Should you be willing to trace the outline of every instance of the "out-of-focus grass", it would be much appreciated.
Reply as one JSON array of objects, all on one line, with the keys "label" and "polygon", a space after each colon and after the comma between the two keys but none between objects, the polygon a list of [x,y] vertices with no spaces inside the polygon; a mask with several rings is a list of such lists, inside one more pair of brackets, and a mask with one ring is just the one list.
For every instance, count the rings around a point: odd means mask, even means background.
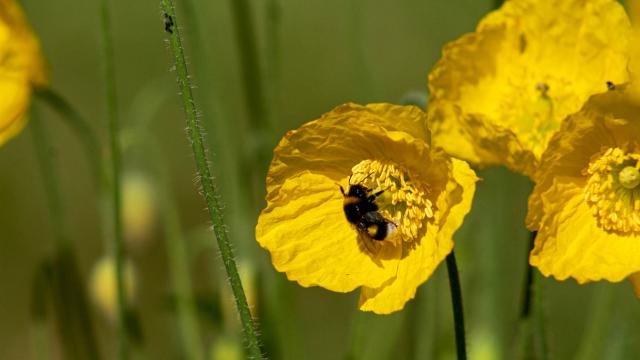
[{"label": "out-of-focus grass", "polygon": [[[493,1],[456,0],[442,1],[405,0],[390,2],[325,0],[293,2],[280,1],[279,96],[272,99],[278,115],[267,148],[272,148],[282,134],[344,102],[400,101],[407,92],[425,90],[428,71],[439,57],[441,45],[474,28],[477,21],[492,7]],[[188,241],[195,292],[200,295],[200,323],[207,346],[227,328],[215,312],[217,287],[226,285],[208,233],[200,235],[207,224],[204,206],[193,185],[194,171],[189,145],[184,138],[182,112],[175,91],[175,73],[169,72],[170,55],[166,48],[157,0],[113,1],[118,92],[123,128],[135,123],[135,117],[158,105],[152,101],[132,101],[150,94],[168,94],[149,123],[150,132],[159,139],[179,218]],[[451,310],[446,275],[442,266],[401,314],[385,317],[354,313],[358,294],[337,294],[318,289],[305,289],[284,280],[283,274],[276,274],[279,284],[259,282],[263,286],[281,286],[292,298],[291,310],[283,315],[292,319],[275,318],[259,297],[266,351],[274,358],[290,358],[302,353],[308,359],[340,358],[349,352],[357,358],[426,358],[427,352],[440,359],[454,358]],[[472,212],[456,239],[467,321],[469,352],[478,359],[509,358],[521,298],[528,237],[523,225],[529,182],[503,169],[483,170]],[[28,311],[30,289],[39,262],[53,251],[53,239],[30,137],[24,133],[0,149],[0,269],[0,359],[19,359],[32,355]],[[212,87],[219,96],[216,103],[223,109],[213,121],[225,121],[231,131],[225,148],[212,143],[214,167],[217,177],[231,179],[221,183],[228,218],[236,218],[230,229],[238,254],[268,265],[268,256],[252,238],[256,210],[243,207],[231,193],[241,181],[232,169],[215,167],[222,156],[237,162],[243,146],[249,146],[247,113],[243,98],[238,55],[228,1],[209,2],[195,1],[209,58],[209,76],[195,69],[196,96],[201,104],[212,100],[200,90]],[[67,96],[106,140],[99,45],[97,2],[23,0],[23,4],[48,56],[54,87]],[[627,358],[640,350],[635,334],[640,330],[640,310],[627,283],[578,286],[572,281],[545,280],[548,333],[553,359],[571,359],[581,348],[581,335],[596,325],[603,328],[598,358]],[[76,244],[80,267],[85,274],[104,251],[95,189],[80,141],[50,111],[40,114],[54,142],[72,242]],[[140,277],[137,304],[148,355],[152,358],[179,358],[175,317],[172,310],[167,257],[158,231],[148,245],[131,253]],[[259,44],[264,44],[266,4],[259,0],[251,0],[257,22]],[[112,326],[96,313],[98,333],[103,348],[113,345]],[[291,321],[286,339],[274,339],[276,327],[283,321]],[[592,304],[602,291],[612,293],[609,305]],[[125,168],[140,168],[141,161],[126,157]],[[590,315],[602,312],[593,325]],[[266,265],[260,271],[275,271]],[[367,73],[360,72],[365,61]]]}]

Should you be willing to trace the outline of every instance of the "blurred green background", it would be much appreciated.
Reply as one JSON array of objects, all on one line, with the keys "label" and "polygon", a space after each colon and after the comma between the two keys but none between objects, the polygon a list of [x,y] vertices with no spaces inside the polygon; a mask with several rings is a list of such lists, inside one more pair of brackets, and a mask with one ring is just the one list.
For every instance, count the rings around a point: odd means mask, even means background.
[{"label": "blurred green background", "polygon": [[[202,106],[214,173],[218,176],[231,236],[239,259],[252,264],[257,312],[267,356],[276,359],[454,359],[455,353],[449,291],[443,265],[402,312],[386,317],[356,312],[357,294],[336,294],[317,288],[306,289],[288,282],[270,266],[268,255],[252,238],[259,207],[245,200],[254,196],[248,176],[264,177],[271,150],[286,130],[293,129],[344,102],[401,102],[409,98],[426,98],[426,79],[444,44],[475,28],[476,22],[494,6],[494,1],[464,0],[436,1],[401,0],[392,2],[323,0],[319,1],[250,0],[271,123],[268,133],[250,133],[240,52],[229,1],[195,1],[202,40],[194,44],[185,28],[188,17],[179,16],[186,40],[197,100]],[[158,189],[157,179],[144,152],[136,145],[136,136],[155,138],[190,254],[190,270],[200,305],[200,324],[207,353],[222,336],[236,342],[239,331],[234,314],[225,315],[225,279],[202,200],[196,189],[193,157],[183,131],[185,127],[157,0],[126,1],[112,0],[118,94],[126,172],[144,175],[152,189]],[[483,170],[472,212],[456,237],[456,249],[461,273],[471,359],[513,359],[529,238],[523,224],[530,182],[503,169]],[[29,127],[0,150],[0,359],[33,358],[33,331],[29,314],[31,289],[37,267],[54,249],[50,221]],[[628,283],[577,285],[573,280],[560,283],[548,279],[543,282],[548,342],[553,359],[633,359],[640,353],[640,308]],[[50,66],[52,86],[87,117],[106,145],[106,120],[97,1],[21,1],[40,40]],[[39,105],[42,122],[51,135],[69,222],[67,228],[78,253],[80,266],[87,285],[93,264],[106,252],[99,211],[98,189],[94,186],[81,142],[54,113]],[[129,256],[137,271],[138,290],[135,303],[144,343],[135,353],[143,359],[181,359],[162,228],[157,222],[141,242],[128,242]],[[114,325],[106,316],[93,307],[94,321],[104,356],[114,355]],[[258,148],[260,164],[248,161],[245,153]],[[55,341],[50,342],[53,358],[61,356]],[[180,16],[184,14],[181,1],[177,1]]]}]

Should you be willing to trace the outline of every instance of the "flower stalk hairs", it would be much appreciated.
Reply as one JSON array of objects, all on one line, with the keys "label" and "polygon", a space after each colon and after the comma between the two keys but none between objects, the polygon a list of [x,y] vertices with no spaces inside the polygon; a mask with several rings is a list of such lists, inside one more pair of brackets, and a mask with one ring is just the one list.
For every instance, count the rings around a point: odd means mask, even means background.
[{"label": "flower stalk hairs", "polygon": [[41,53],[39,42],[33,33],[22,11],[16,2],[12,0],[0,0],[0,99],[0,146],[19,133],[27,122],[26,112],[29,106],[31,95],[34,87],[41,87],[47,85],[47,78],[45,68],[45,62]]},{"label": "flower stalk hairs", "polygon": [[507,0],[500,9],[489,14],[479,23],[475,32],[467,34],[445,46],[441,58],[429,75],[429,126],[433,134],[433,145],[443,147],[448,153],[479,166],[505,165],[513,171],[532,177],[549,140],[567,116],[578,111],[591,95],[604,92],[612,85],[629,81],[628,65],[630,48],[631,25],[623,7],[616,0]]},{"label": "flower stalk hairs", "polygon": [[384,314],[400,310],[415,294],[417,287],[428,279],[437,266],[453,249],[453,235],[470,209],[477,178],[467,164],[430,147],[424,112],[415,107],[384,104],[357,105],[345,104],[334,109],[320,118],[286,134],[275,149],[267,177],[267,205],[259,217],[255,235],[260,245],[270,251],[275,268],[303,286],[320,286],[335,292],[347,292],[361,288],[359,306],[361,310]]}]

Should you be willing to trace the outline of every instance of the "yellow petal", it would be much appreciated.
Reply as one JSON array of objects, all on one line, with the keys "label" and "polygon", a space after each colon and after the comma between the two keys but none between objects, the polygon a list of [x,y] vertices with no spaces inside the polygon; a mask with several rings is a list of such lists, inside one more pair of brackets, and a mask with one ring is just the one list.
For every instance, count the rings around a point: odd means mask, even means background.
[{"label": "yellow petal", "polygon": [[376,287],[395,275],[399,256],[394,248],[389,248],[389,253],[380,254],[380,259],[373,258],[366,250],[360,247],[357,232],[346,219],[343,210],[343,198],[336,183],[331,179],[321,175],[304,173],[297,177],[287,179],[280,188],[278,195],[270,200],[266,209],[261,213],[256,230],[257,241],[271,252],[273,265],[279,272],[286,272],[289,279],[297,282],[304,286],[321,286],[333,291],[348,292],[359,286],[364,285]]},{"label": "yellow petal", "polygon": [[550,1],[528,0],[506,1],[502,8],[491,13],[480,22],[476,31],[445,46],[442,57],[429,76],[429,125],[432,131],[434,145],[443,147],[451,154],[481,166],[504,164],[515,171],[531,176],[549,140],[566,116],[579,110],[590,96],[607,90],[606,81],[621,84],[629,79],[627,68],[629,58],[630,24],[622,6],[613,0],[558,0]]},{"label": "yellow petal", "polygon": [[599,227],[590,207],[584,200],[583,189],[560,178],[540,197],[544,208],[541,224],[529,262],[538,268],[545,276],[553,276],[560,281],[572,277],[581,282],[603,280],[617,282],[640,270],[640,235],[621,235],[603,230]]},{"label": "yellow petal", "polygon": [[27,118],[25,113],[28,107],[31,92],[29,87],[18,83],[8,81],[0,82],[0,97],[2,100],[0,103],[0,146],[20,132],[26,124]]},{"label": "yellow petal", "polygon": [[45,67],[38,40],[33,33],[22,11],[16,2],[11,0],[0,1],[0,98],[2,102],[0,106],[0,146],[20,132],[25,125],[27,118],[25,113],[28,109],[32,88],[38,86],[43,86],[47,83]]},{"label": "yellow petal", "polygon": [[354,104],[345,104],[337,107],[317,120],[305,124],[298,129],[287,132],[274,151],[274,157],[267,176],[267,199],[277,192],[277,188],[282,180],[306,171],[322,174],[338,182],[351,173],[351,168],[363,159],[391,160],[411,168],[423,168],[421,161],[428,151],[426,140],[428,133],[425,127],[425,114],[419,109],[412,106],[399,106],[388,104],[373,104],[365,106]]},{"label": "yellow petal", "polygon": [[[258,242],[270,251],[275,268],[304,286],[320,286],[343,293],[362,286],[364,295],[369,291],[380,292],[361,308],[385,313],[397,310],[415,293],[416,287],[428,278],[435,267],[450,251],[453,245],[451,237],[469,208],[476,177],[465,163],[451,160],[442,150],[432,151],[428,146],[429,133],[425,126],[425,114],[416,107],[385,104],[358,105],[345,104],[285,135],[274,151],[274,157],[267,176],[267,207],[260,215],[256,229]],[[395,193],[397,201],[426,205],[429,209],[409,207],[386,215],[398,220],[404,236],[393,240],[376,242],[372,252],[353,224],[348,223],[344,213],[344,198],[338,184],[346,185],[355,166],[387,165],[406,175],[394,175],[397,185],[412,187],[403,182],[420,185],[412,189],[426,189],[419,197],[412,197],[415,193]],[[421,219],[419,224],[406,223],[410,219]],[[412,234],[419,234],[419,238],[411,238]],[[380,181],[393,181],[387,177]],[[380,245],[381,251],[374,251]]]},{"label": "yellow petal", "polygon": [[414,297],[418,286],[427,280],[435,269],[450,252],[454,248],[453,235],[461,225],[465,215],[469,212],[475,190],[475,183],[478,179],[467,163],[456,159],[451,159],[451,178],[445,190],[438,199],[437,203],[438,213],[434,223],[428,225],[426,234],[415,248],[407,251],[398,266],[397,276],[379,288],[363,287],[361,291],[360,302],[360,309],[364,311],[372,311],[379,314],[387,314],[402,309],[407,301]]},{"label": "yellow petal", "polygon": [[582,171],[587,168],[593,155],[599,152],[602,148],[615,147],[621,144],[633,143],[640,134],[640,98],[638,85],[632,84],[606,93],[593,96],[585,105],[582,110],[568,117],[550,141],[548,146],[542,157],[539,167],[534,177],[536,185],[532,194],[529,199],[529,207],[526,223],[529,230],[537,230],[540,226],[541,217],[544,212],[540,196],[552,186],[553,182],[561,178],[565,178],[565,182],[570,182],[579,187],[585,186],[586,180]]}]

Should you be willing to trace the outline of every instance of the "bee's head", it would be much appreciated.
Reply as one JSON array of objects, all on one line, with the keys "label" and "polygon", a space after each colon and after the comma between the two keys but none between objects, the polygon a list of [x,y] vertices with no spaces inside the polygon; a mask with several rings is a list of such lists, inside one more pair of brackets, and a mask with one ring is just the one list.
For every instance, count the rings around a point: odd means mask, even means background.
[{"label": "bee's head", "polygon": [[365,187],[364,186],[359,184],[354,184],[356,185],[350,185],[347,195],[353,197],[361,198],[365,198],[368,196],[369,190]]}]

